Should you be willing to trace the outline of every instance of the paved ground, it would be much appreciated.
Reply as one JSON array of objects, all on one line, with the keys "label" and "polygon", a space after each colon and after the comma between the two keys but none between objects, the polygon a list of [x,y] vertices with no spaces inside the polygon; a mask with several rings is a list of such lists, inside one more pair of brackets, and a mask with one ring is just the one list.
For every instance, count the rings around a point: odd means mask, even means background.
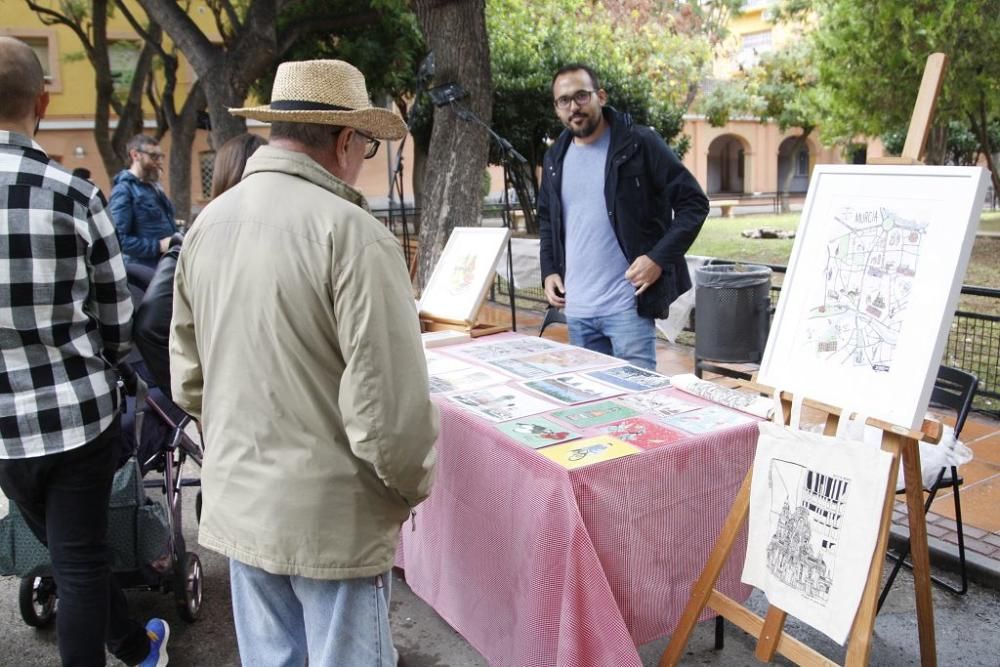
[{"label": "paved ground", "polygon": [[[177,617],[171,596],[153,592],[129,593],[130,604],[138,617],[161,616],[171,622],[171,664],[218,667],[239,664],[229,602],[228,570],[224,559],[197,546],[205,569],[205,600],[201,621],[189,626]],[[974,584],[967,596],[959,597],[934,590],[939,665],[998,667],[1000,660],[1000,592]],[[395,642],[409,667],[458,667],[487,665],[484,659],[396,577],[393,590],[392,619]],[[28,667],[56,665],[55,633],[51,630],[35,630],[23,624],[17,610],[17,579],[0,577],[0,667]],[[877,621],[871,664],[890,666],[919,664],[912,588],[910,576],[904,570]],[[738,666],[759,664],[753,657],[753,643],[747,635],[727,623],[725,649],[720,652],[713,651],[713,623],[701,623],[690,642],[684,664]],[[831,658],[841,661],[843,651],[810,629],[790,622],[792,634],[811,643]],[[667,641],[663,640],[640,647],[644,665],[656,665]],[[185,499],[185,531],[191,544],[196,540],[191,496]],[[761,612],[765,603],[760,593],[754,593],[749,606]],[[0,516],[6,513],[6,501],[0,497]]]}]

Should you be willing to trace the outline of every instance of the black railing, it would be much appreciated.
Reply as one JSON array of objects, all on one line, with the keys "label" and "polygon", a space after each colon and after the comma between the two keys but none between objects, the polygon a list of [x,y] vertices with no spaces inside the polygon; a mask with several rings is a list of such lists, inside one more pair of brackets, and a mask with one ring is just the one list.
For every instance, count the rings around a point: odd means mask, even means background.
[{"label": "black railing", "polygon": [[[996,315],[959,309],[955,311],[942,363],[973,373],[980,379],[975,408],[981,411],[1000,415],[1000,315]],[[542,288],[518,288],[515,295],[518,307],[543,311],[547,304]],[[993,303],[1000,304],[1000,289],[964,285],[960,293],[965,296],[993,299]],[[490,298],[498,303],[510,304],[509,283],[498,275]],[[776,306],[781,290],[780,281],[788,267],[780,265],[767,265],[779,277],[771,289],[771,302]],[[725,260],[714,260],[712,264],[726,264],[735,262]]]}]

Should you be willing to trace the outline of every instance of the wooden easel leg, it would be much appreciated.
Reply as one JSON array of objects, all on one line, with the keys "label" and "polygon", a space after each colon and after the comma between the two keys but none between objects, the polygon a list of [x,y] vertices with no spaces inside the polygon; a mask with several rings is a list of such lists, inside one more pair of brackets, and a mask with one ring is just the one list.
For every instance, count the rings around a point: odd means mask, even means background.
[{"label": "wooden easel leg", "polygon": [[762,662],[771,662],[774,658],[783,631],[787,613],[776,606],[770,605],[755,650],[755,657]]},{"label": "wooden easel leg", "polygon": [[924,667],[936,664],[936,647],[934,627],[929,555],[927,540],[926,519],[923,503],[922,477],[918,441],[901,437],[902,465],[905,473],[907,506],[918,628],[921,651],[921,663]]},{"label": "wooden easel leg", "polygon": [[666,667],[678,664],[699,616],[708,602],[715,584],[725,564],[731,548],[748,516],[752,469],[746,475],[706,565],[693,587],[691,596],[666,649],[659,662],[659,667]]}]

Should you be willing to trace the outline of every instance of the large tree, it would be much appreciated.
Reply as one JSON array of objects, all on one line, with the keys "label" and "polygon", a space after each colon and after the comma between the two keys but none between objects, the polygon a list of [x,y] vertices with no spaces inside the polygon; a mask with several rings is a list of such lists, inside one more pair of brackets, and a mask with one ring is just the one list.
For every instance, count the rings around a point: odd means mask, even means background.
[{"label": "large tree", "polygon": [[463,111],[457,112],[453,106],[435,108],[423,186],[418,284],[425,284],[454,226],[479,226],[482,203],[482,182],[487,163],[488,135],[484,128],[463,112],[468,111],[486,125],[491,124],[493,107],[489,44],[487,39],[484,0],[416,0],[415,8],[427,46],[435,55],[435,82],[440,84],[454,82],[460,84],[469,95],[460,102]]},{"label": "large tree", "polygon": [[[70,29],[80,41],[86,58],[94,69],[96,94],[94,114],[94,138],[109,178],[128,165],[125,147],[129,138],[143,129],[143,94],[153,83],[154,58],[158,46],[147,42],[140,48],[131,82],[125,93],[115,91],[115,78],[109,54],[108,20],[113,14],[116,6],[114,0],[93,0],[89,2],[49,2],[26,0],[27,5],[44,25],[61,25]],[[152,39],[158,39],[160,30],[156,25],[150,25],[149,30]],[[111,113],[117,117],[117,125],[111,129]]]},{"label": "large tree", "polygon": [[927,56],[934,51],[946,52],[950,59],[949,69],[940,95],[937,113],[937,149],[928,152],[928,160],[939,161],[945,156],[946,130],[950,121],[958,121],[971,128],[991,171],[994,187],[1000,190],[1000,174],[992,156],[1000,149],[990,141],[989,127],[1000,115],[1000,23],[1000,0],[812,0],[795,0],[795,5],[814,13],[817,28],[810,35],[815,45],[825,112],[823,134],[846,141],[859,134],[873,136],[908,125]]}]

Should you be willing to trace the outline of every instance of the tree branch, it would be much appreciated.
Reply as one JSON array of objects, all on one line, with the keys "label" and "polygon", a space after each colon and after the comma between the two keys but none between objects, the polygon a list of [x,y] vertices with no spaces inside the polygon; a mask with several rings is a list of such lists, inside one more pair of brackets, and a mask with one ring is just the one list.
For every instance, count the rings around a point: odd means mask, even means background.
[{"label": "tree branch", "polygon": [[138,0],[150,18],[161,26],[169,34],[179,50],[185,55],[199,76],[204,76],[213,65],[219,47],[211,43],[194,22],[177,2],[158,0]]},{"label": "tree branch", "polygon": [[39,19],[43,24],[48,26],[57,25],[63,25],[69,27],[77,36],[83,46],[89,60],[93,61],[95,55],[93,46],[89,36],[82,26],[82,21],[75,17],[75,20],[70,18],[65,15],[46,7],[42,6],[31,0],[25,0],[28,7],[35,12]]}]

